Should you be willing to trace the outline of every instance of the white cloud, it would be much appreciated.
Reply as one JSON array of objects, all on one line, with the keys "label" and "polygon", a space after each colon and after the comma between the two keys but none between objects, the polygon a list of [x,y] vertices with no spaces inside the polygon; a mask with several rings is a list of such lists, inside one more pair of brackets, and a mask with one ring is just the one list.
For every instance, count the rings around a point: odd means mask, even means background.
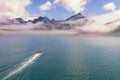
[{"label": "white cloud", "polygon": [[110,32],[115,30],[119,28],[120,24],[120,10],[116,10],[116,5],[112,2],[109,3],[103,6],[103,9],[107,10],[111,10],[112,12],[101,15],[91,17],[87,18],[89,19],[89,22],[83,27],[80,28],[85,32]]},{"label": "white cloud", "polygon": [[52,5],[53,4],[49,1],[47,1],[47,2],[43,4],[39,7],[41,11],[45,11],[51,9]]},{"label": "white cloud", "polygon": [[54,0],[54,2],[52,3],[56,4],[60,2],[60,0]]},{"label": "white cloud", "polygon": [[50,8],[54,5],[57,6],[59,4],[60,5],[67,10],[70,11],[74,12],[75,14],[81,12],[85,10],[85,7],[87,3],[87,1],[90,1],[88,0],[74,0],[76,1],[72,0],[54,0],[52,4],[50,1],[47,1],[47,2],[43,4],[39,7],[41,11],[46,11],[50,9],[52,9]]},{"label": "white cloud", "polygon": [[77,13],[81,12],[85,10],[85,7],[87,3],[87,0],[54,0],[53,4],[54,3],[55,4],[60,3],[62,7],[63,7],[67,10],[71,11],[75,13]]},{"label": "white cloud", "polygon": [[116,7],[116,5],[112,2],[109,3],[103,6],[104,11],[105,10],[108,10],[115,11]]},{"label": "white cloud", "polygon": [[[82,30],[86,32],[110,32],[116,30],[118,27],[119,29],[120,23],[120,10],[119,10],[105,14],[101,15],[88,18],[90,21],[83,27],[81,27]],[[111,24],[106,24],[109,23]]]},{"label": "white cloud", "polygon": [[26,7],[30,5],[31,4],[32,4],[31,0],[0,0],[0,17],[6,17],[13,18],[20,17],[24,19],[28,18],[30,16],[27,10],[26,11]]}]

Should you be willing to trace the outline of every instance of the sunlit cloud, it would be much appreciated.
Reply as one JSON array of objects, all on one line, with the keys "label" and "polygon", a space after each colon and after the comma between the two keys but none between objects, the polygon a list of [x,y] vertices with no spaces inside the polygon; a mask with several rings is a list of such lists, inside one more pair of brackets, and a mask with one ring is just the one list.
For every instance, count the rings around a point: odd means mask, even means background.
[{"label": "sunlit cloud", "polygon": [[81,27],[82,30],[86,32],[110,32],[116,30],[118,27],[119,29],[120,23],[120,10],[119,10],[105,14],[92,17],[87,18],[89,19],[89,22],[83,27]]},{"label": "sunlit cloud", "polygon": [[108,3],[102,7],[104,8],[102,9],[106,10],[115,11],[116,7],[116,5],[112,2],[110,2]]},{"label": "sunlit cloud", "polygon": [[58,4],[58,3],[64,8],[69,11],[71,11],[75,13],[77,13],[81,12],[85,10],[85,7],[87,3],[87,0],[74,0],[76,1],[72,0],[54,0],[53,4],[54,2],[54,4]]},{"label": "sunlit cloud", "polygon": [[24,19],[27,19],[30,15],[26,8],[28,8],[26,7],[32,4],[32,1],[30,0],[0,0],[0,17],[2,17],[15,18],[20,17]]},{"label": "sunlit cloud", "polygon": [[52,5],[53,4],[49,1],[47,1],[47,2],[41,5],[40,5],[39,9],[42,11],[46,11],[50,9],[51,9]]}]

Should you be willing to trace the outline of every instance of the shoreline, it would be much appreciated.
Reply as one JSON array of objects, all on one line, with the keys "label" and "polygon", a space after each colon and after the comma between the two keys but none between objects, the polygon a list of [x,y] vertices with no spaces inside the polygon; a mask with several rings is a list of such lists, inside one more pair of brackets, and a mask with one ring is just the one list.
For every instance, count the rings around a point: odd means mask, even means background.
[{"label": "shoreline", "polygon": [[58,30],[53,30],[49,31],[45,30],[41,31],[37,30],[26,30],[12,31],[5,31],[1,30],[0,32],[0,36],[42,36],[53,35],[60,36],[64,35],[68,36],[72,36],[77,34],[78,33],[74,31],[76,30],[71,30],[65,31],[67,30],[60,30],[62,31]]},{"label": "shoreline", "polygon": [[85,33],[79,32],[75,30],[49,30],[51,31],[45,30],[24,30],[10,31],[0,30],[0,36],[73,36],[88,37],[105,37],[103,36],[108,37],[120,37],[120,33]]}]

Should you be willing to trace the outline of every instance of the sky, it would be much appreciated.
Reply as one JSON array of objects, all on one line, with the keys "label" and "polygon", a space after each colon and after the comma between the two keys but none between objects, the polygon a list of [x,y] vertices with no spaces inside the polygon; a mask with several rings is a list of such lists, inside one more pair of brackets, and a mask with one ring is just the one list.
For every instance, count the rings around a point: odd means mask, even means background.
[{"label": "sky", "polygon": [[9,18],[15,18],[20,17],[24,19],[33,19],[39,16],[45,16],[51,19],[53,18],[58,20],[62,20],[67,18],[71,16],[80,12],[81,13],[85,16],[91,16],[100,15],[115,11],[115,10],[119,10],[120,8],[120,0],[0,0],[0,18],[4,18],[2,17]]}]

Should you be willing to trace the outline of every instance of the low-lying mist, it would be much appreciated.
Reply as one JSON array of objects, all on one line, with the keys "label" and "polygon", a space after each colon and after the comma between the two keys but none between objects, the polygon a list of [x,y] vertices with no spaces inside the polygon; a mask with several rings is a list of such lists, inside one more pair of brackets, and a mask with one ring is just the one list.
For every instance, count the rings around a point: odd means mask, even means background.
[{"label": "low-lying mist", "polygon": [[[120,25],[120,10],[116,10],[118,11],[114,11],[101,15],[100,15],[89,17],[86,19],[88,20],[86,23],[84,19],[74,20],[75,21],[70,20],[72,21],[65,21],[61,23],[64,24],[62,23],[67,24],[68,24],[72,25],[70,24],[75,25],[70,29],[66,30],[62,29],[64,30],[60,30],[54,29],[50,30],[46,27],[45,27],[43,22],[39,22],[35,24],[34,24],[30,22],[25,24],[9,25],[1,25],[0,27],[1,33],[4,32],[10,32],[8,33],[12,32],[13,35],[13,33],[17,34],[15,33],[21,34],[19,33],[24,34],[30,34],[28,33],[33,34],[71,34],[69,35],[73,34],[71,35],[76,34],[80,34],[84,32],[85,33],[108,33],[116,31],[119,31]],[[85,25],[80,25],[83,24]],[[53,26],[54,28],[54,25]]]},{"label": "low-lying mist", "polygon": [[89,20],[82,28],[81,26],[81,30],[85,32],[111,32],[119,28],[120,24],[120,10],[116,11],[114,11],[109,13],[97,16],[90,17],[88,18]]}]

